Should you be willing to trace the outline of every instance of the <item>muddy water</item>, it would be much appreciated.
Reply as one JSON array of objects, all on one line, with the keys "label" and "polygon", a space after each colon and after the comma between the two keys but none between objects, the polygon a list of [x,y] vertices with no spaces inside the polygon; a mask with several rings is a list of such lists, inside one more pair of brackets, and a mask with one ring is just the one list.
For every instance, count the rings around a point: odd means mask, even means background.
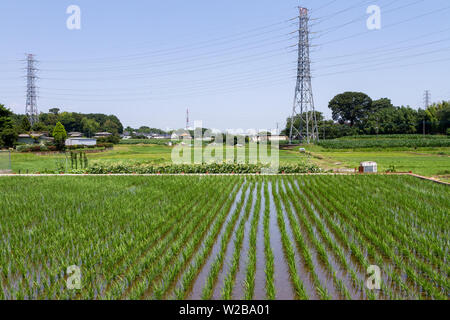
[{"label": "muddy water", "polygon": [[[300,232],[302,233],[306,246],[308,247],[311,254],[311,257],[315,272],[323,288],[327,290],[328,293],[331,298],[337,300],[341,298],[340,294],[336,289],[334,285],[332,276],[328,273],[326,268],[320,259],[314,245],[311,241],[308,233],[306,228],[297,216],[296,217],[295,209],[289,200],[289,204],[294,214],[298,226],[300,226]],[[299,213],[306,215],[305,211]]]},{"label": "muddy water", "polygon": [[221,300],[222,288],[224,287],[224,283],[227,276],[231,267],[234,252],[235,248],[234,241],[236,237],[235,234],[245,216],[245,208],[248,202],[251,190],[249,188],[246,193],[245,200],[240,213],[239,212],[239,217],[236,223],[232,232],[232,236],[231,236],[227,246],[224,258],[222,269],[219,273],[218,279],[216,284],[212,298],[214,300]]},{"label": "muddy water", "polygon": [[[304,260],[302,256],[296,248],[296,243],[287,213],[285,207],[284,201],[281,201],[282,210],[288,236],[291,242],[294,249],[296,265],[298,275],[303,284],[305,290],[310,300],[317,300],[319,299],[315,291],[314,287],[313,280],[310,273],[308,272],[307,267]],[[283,183],[281,186],[285,192],[285,187]]]},{"label": "muddy water", "polygon": [[238,192],[230,209],[220,232],[210,254],[195,281],[193,287],[189,296],[187,300],[197,300],[201,299],[202,290],[206,282],[207,277],[211,266],[215,259],[220,249],[221,244],[221,240],[225,231],[226,226],[231,219],[241,198],[246,195],[241,194],[243,193],[244,184]]},{"label": "muddy water", "polygon": [[263,190],[265,181],[262,186],[261,193],[261,206],[259,214],[260,214],[259,219],[257,236],[256,253],[256,264],[255,281],[255,285],[254,300],[263,300],[266,298],[265,285],[265,264],[264,239],[264,203],[265,199]]},{"label": "muddy water", "polygon": [[269,186],[270,208],[270,236],[271,246],[273,251],[274,257],[274,277],[276,292],[276,299],[281,300],[294,300],[295,296],[292,285],[290,280],[289,271],[288,265],[285,259],[283,248],[282,244],[281,233],[278,227],[276,207],[274,201],[272,194],[272,188],[274,187],[270,181]]},{"label": "muddy water", "polygon": [[257,198],[258,187],[257,183],[253,192],[253,201],[252,205],[251,212],[247,221],[244,228],[244,237],[241,252],[239,265],[238,270],[236,275],[235,284],[232,296],[235,300],[244,298],[245,289],[244,282],[246,278],[246,271],[248,263],[248,256],[250,244],[250,239],[251,223],[253,219],[255,206]]}]

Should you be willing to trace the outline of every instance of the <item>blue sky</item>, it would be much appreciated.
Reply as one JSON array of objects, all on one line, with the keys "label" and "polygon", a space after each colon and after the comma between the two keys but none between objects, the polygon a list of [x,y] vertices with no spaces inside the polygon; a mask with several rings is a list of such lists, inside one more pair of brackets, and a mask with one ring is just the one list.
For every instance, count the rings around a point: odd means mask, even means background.
[{"label": "blue sky", "polygon": [[[296,73],[295,30],[298,1],[249,0],[241,1],[191,0],[144,0],[119,1],[55,0],[1,0],[0,36],[2,43],[0,54],[0,102],[18,113],[24,113],[25,104],[24,53],[34,53],[39,61],[39,111],[46,111],[54,106],[66,111],[116,114],[124,124],[136,127],[143,125],[164,128],[184,127],[186,107],[190,109],[191,120],[202,120],[206,127],[222,129],[274,129],[277,122],[284,127],[285,119],[291,115]],[[299,3],[312,10],[312,61],[314,95],[317,109],[329,117],[328,102],[334,95],[346,91],[362,91],[374,98],[388,97],[397,105],[409,105],[415,108],[421,107],[424,90],[431,90],[433,101],[450,99],[449,73],[450,64],[450,4],[448,0],[306,0]],[[382,10],[382,30],[369,31],[366,26],[367,6],[377,4]],[[68,30],[66,8],[73,3],[81,8],[82,30]]]}]

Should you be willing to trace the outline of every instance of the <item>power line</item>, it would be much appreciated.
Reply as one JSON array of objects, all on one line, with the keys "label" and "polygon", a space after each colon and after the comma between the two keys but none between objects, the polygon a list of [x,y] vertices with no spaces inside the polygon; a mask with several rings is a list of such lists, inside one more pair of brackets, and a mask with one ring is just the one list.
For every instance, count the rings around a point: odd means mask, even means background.
[{"label": "power line", "polygon": [[[397,22],[384,26],[383,29],[386,29],[416,20],[433,14],[440,13],[444,12],[450,9],[450,5],[442,8],[435,10],[419,15]],[[322,46],[327,45],[333,43],[339,42],[357,37],[368,34],[369,33],[373,31],[369,30],[366,30],[366,31],[358,33],[341,38],[333,40],[331,40],[321,44]]]}]

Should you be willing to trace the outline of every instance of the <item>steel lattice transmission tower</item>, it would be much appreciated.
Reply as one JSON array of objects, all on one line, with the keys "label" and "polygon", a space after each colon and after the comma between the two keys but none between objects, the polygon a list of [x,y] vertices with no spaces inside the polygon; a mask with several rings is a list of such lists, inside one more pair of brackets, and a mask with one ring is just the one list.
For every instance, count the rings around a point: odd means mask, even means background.
[{"label": "steel lattice transmission tower", "polygon": [[32,126],[38,121],[37,97],[37,89],[36,82],[37,78],[38,78],[36,74],[38,70],[36,67],[37,62],[32,54],[27,54],[27,91],[26,108],[25,112]]},{"label": "steel lattice transmission tower", "polygon": [[186,114],[186,130],[189,130],[190,124],[189,109],[187,109]]},{"label": "steel lattice transmission tower", "polygon": [[428,90],[426,90],[424,94],[424,104],[426,110],[431,104],[431,92]]},{"label": "steel lattice transmission tower", "polygon": [[[301,141],[307,141],[307,143],[319,140],[319,136],[317,118],[315,111],[312,87],[311,79],[310,56],[310,38],[309,25],[310,21],[308,9],[301,7],[299,9],[299,31],[298,54],[297,81],[295,90],[295,94],[290,132],[290,143],[297,138]],[[295,124],[295,120],[299,118],[300,122],[298,128]]]}]

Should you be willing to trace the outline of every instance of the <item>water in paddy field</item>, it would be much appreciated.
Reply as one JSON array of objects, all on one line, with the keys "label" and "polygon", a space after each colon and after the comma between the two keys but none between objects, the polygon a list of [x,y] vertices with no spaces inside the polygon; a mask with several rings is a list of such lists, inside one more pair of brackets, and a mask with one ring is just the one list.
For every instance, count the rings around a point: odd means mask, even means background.
[{"label": "water in paddy field", "polygon": [[[283,217],[286,225],[286,230],[289,238],[294,249],[296,264],[297,272],[299,277],[303,284],[305,290],[310,300],[317,300],[319,299],[315,291],[313,281],[311,275],[308,271],[306,264],[303,257],[297,247],[294,237],[292,229],[286,210],[284,202],[281,202],[282,209],[283,213]],[[281,184],[283,191],[286,191],[284,184]]]},{"label": "water in paddy field", "polygon": [[269,186],[270,208],[270,241],[274,256],[274,277],[276,292],[276,299],[281,300],[293,300],[295,297],[289,274],[289,269],[284,253],[282,244],[281,233],[278,227],[276,207],[273,198],[272,194],[272,190],[275,186],[274,187],[270,181]]},{"label": "water in paddy field", "polygon": [[245,210],[247,203],[249,200],[250,192],[252,192],[249,187],[246,193],[244,202],[233,230],[232,235],[228,243],[224,257],[223,265],[218,277],[214,291],[212,299],[215,300],[220,300],[221,298],[222,289],[224,285],[225,280],[231,267],[234,252],[235,248],[234,242],[236,233],[242,221],[245,217]]},{"label": "water in paddy field", "polygon": [[212,250],[206,262],[202,268],[194,283],[191,293],[188,298],[190,300],[197,300],[201,299],[202,293],[203,288],[206,283],[207,278],[212,264],[216,258],[221,246],[221,240],[225,231],[227,225],[231,219],[234,213],[241,198],[246,195],[242,195],[244,186],[243,185],[238,192],[234,201],[228,213],[225,221],[220,231],[216,241],[213,246]]},{"label": "water in paddy field", "polygon": [[[314,271],[319,279],[322,288],[326,289],[328,293],[332,299],[339,299],[340,295],[337,291],[334,285],[332,276],[328,272],[325,266],[321,261],[319,257],[318,253],[305,227],[300,219],[297,215],[294,206],[290,202],[290,207],[295,217],[296,223],[299,227],[301,233],[305,242],[306,247],[308,248],[311,255],[312,263],[314,267]],[[307,215],[304,208],[300,214]]]},{"label": "water in paddy field", "polygon": [[246,222],[244,230],[244,237],[241,250],[240,257],[239,267],[236,276],[235,284],[232,295],[233,299],[243,299],[245,290],[244,283],[246,276],[246,271],[248,263],[248,255],[250,244],[250,236],[251,224],[253,217],[255,214],[254,210],[257,199],[258,185],[256,183],[253,192],[253,201],[251,209],[250,214]]},{"label": "water in paddy field", "polygon": [[264,240],[264,206],[265,200],[263,191],[265,182],[263,182],[261,192],[261,206],[259,214],[258,230],[257,234],[256,251],[256,264],[255,281],[255,285],[254,300],[263,300],[266,298],[265,285],[265,263]]}]

